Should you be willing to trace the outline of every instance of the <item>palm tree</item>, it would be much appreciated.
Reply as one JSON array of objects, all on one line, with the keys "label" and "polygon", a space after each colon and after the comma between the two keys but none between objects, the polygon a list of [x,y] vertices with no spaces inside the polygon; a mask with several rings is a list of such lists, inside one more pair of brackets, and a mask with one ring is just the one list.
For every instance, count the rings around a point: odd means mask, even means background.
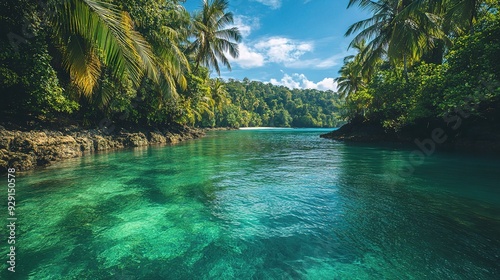
[{"label": "palm tree", "polygon": [[204,0],[202,10],[194,15],[193,24],[193,34],[194,40],[188,50],[194,54],[195,67],[198,68],[200,64],[204,65],[208,67],[213,67],[220,76],[220,72],[219,61],[231,71],[231,67],[229,61],[225,54],[228,53],[231,57],[235,58],[239,55],[237,42],[241,41],[241,35],[237,27],[232,27],[226,28],[228,25],[233,24],[233,14],[225,11],[228,6],[228,0]]},{"label": "palm tree", "polygon": [[212,98],[214,102],[214,109],[216,109],[220,112],[222,112],[224,106],[229,104],[230,103],[230,99],[228,97],[228,93],[225,84],[221,79],[217,78],[216,79],[211,81],[211,92]]},{"label": "palm tree", "polygon": [[443,27],[446,33],[452,32],[459,35],[469,32],[473,32],[473,26],[477,19],[481,6],[488,1],[480,0],[414,0],[411,6],[411,11],[421,9],[426,6],[434,8],[438,15],[441,15],[444,21]]},{"label": "palm tree", "polygon": [[184,52],[183,48],[189,35],[188,26],[191,20],[189,14],[182,5],[171,3],[168,7],[164,8],[168,10],[169,16],[166,23],[157,30],[151,31],[149,33],[148,39],[151,43],[154,52],[158,58],[158,66],[159,70],[162,74],[162,78],[160,84],[164,85],[168,89],[171,96],[177,97],[176,84],[183,90],[187,88],[187,80],[185,74],[190,72],[189,62]]},{"label": "palm tree", "polygon": [[358,53],[355,55],[351,55],[344,58],[344,64],[339,71],[340,76],[334,80],[338,83],[338,91],[341,97],[345,98],[361,89],[366,85],[370,78],[376,66],[377,65],[370,65],[374,67],[367,67],[363,68],[364,63],[362,54],[366,48],[365,41],[361,41],[353,45],[353,48],[356,49]]},{"label": "palm tree", "polygon": [[335,79],[338,85],[338,91],[341,97],[345,98],[354,93],[358,91],[362,86],[362,79],[360,75],[360,70],[358,66],[354,61],[350,61],[349,57],[344,58],[344,64],[339,71],[340,76]]},{"label": "palm tree", "polygon": [[381,58],[387,57],[392,63],[403,63],[405,71],[405,77],[408,78],[407,71],[409,64],[420,59],[425,53],[433,48],[437,40],[444,37],[438,22],[439,18],[424,10],[415,11],[414,13],[404,13],[405,9],[413,2],[410,0],[380,0],[376,1],[362,0],[350,0],[348,8],[356,3],[362,8],[371,10],[374,13],[372,17],[358,22],[352,25],[344,35],[348,36],[358,33],[351,42],[351,46],[364,40],[368,41],[365,49],[361,54],[364,63],[363,68],[372,66]]},{"label": "palm tree", "polygon": [[114,76],[120,79],[129,79],[137,86],[145,73],[157,81],[158,73],[155,66],[156,62],[150,46],[139,32],[134,29],[134,24],[128,13],[121,11],[114,5],[101,0],[73,0],[67,1],[55,0],[49,2],[47,15],[52,26],[53,37],[56,45],[61,52],[63,68],[69,73],[71,82],[86,96],[91,96],[97,84],[103,66],[108,67]]},{"label": "palm tree", "polygon": [[453,1],[449,1],[449,8],[447,12],[446,17],[447,21],[457,27],[455,30],[458,34],[468,33],[466,31],[473,32],[473,26],[477,19],[479,10],[481,5],[484,1],[478,0],[457,0]]}]

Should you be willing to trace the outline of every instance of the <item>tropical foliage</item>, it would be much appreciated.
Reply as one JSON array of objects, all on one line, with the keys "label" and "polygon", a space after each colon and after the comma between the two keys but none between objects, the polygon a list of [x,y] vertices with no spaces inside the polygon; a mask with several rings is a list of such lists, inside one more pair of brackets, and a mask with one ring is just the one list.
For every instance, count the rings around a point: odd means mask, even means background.
[{"label": "tropical foliage", "polygon": [[[495,1],[446,0],[436,1],[417,0],[397,1],[388,0],[372,1],[360,1],[352,0],[349,5],[358,5],[373,12],[372,18],[356,23],[347,31],[347,35],[355,35],[351,45],[358,51],[356,55],[347,57],[337,79],[340,92],[347,97],[343,112],[343,116],[352,121],[363,121],[378,122],[388,128],[398,129],[419,120],[443,117],[454,111],[467,108],[469,114],[483,119],[498,113],[497,106],[500,100],[500,71],[498,60],[500,53],[500,28],[499,3]],[[359,48],[363,41],[367,42],[365,47]]]},{"label": "tropical foliage", "polygon": [[244,127],[266,126],[271,127],[335,127],[341,124],[340,120],[340,108],[342,102],[337,94],[331,91],[321,91],[309,89],[290,89],[283,86],[277,86],[245,79],[242,81],[230,80],[224,84],[219,83],[219,89],[226,100],[225,105],[214,109],[214,116],[207,116],[200,124],[201,126]]},{"label": "tropical foliage", "polygon": [[241,35],[233,23],[233,14],[228,12],[228,0],[202,0],[199,11],[190,16],[178,0],[125,0],[121,1],[89,0],[50,0],[43,2],[28,0],[14,0],[1,5],[2,34],[12,34],[1,41],[0,68],[2,98],[6,100],[0,108],[4,116],[51,119],[67,118],[88,125],[112,126],[111,124],[151,126],[178,124],[209,127],[220,126],[334,126],[338,124],[340,101],[333,93],[307,90],[295,90],[254,82],[225,81],[219,78],[210,79],[211,69],[219,74],[223,66],[231,69],[228,57],[237,57]]},{"label": "tropical foliage", "polygon": [[[71,117],[90,123],[97,123],[105,117],[121,121],[144,122],[165,121],[175,113],[172,104],[188,107],[189,102],[182,103],[183,98],[177,98],[178,92],[187,90],[188,76],[192,75],[187,51],[192,19],[177,1],[143,0],[110,1],[92,0],[54,0],[42,1],[14,0],[2,2],[0,18],[2,22],[0,33],[8,35],[0,40],[0,67],[2,103],[2,114],[21,114],[30,117],[55,117],[72,113]],[[165,113],[160,117],[156,116],[155,110]],[[149,101],[148,105],[137,105]],[[149,112],[139,111],[148,108]]]},{"label": "tropical foliage", "polygon": [[159,126],[173,123],[208,127],[221,126],[264,126],[329,127],[339,125],[340,120],[377,122],[388,128],[398,129],[408,124],[422,120],[442,117],[460,108],[468,108],[469,114],[482,118],[498,115],[500,74],[500,29],[499,2],[494,0],[349,0],[349,6],[358,6],[371,12],[370,18],[353,24],[345,34],[352,37],[350,48],[356,52],[346,58],[337,78],[338,94],[327,91],[289,89],[259,82],[211,79],[211,70],[220,75],[222,66],[231,70],[230,57],[236,57],[241,36],[234,24],[227,0],[201,0],[199,12],[190,15],[183,7],[181,0],[12,0],[0,2],[0,33],[8,35],[0,38],[0,110],[3,118],[59,120],[67,119],[91,126],[113,123],[118,124]]}]

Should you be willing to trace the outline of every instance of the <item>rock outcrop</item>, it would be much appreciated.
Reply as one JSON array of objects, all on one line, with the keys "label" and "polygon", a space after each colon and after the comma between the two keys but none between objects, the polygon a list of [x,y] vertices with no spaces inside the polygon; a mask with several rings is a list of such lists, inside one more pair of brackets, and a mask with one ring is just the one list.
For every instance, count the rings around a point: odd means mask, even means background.
[{"label": "rock outcrop", "polygon": [[[474,119],[466,120],[458,127],[457,123],[447,123],[442,120],[436,119],[428,119],[404,127],[397,131],[384,128],[381,124],[366,122],[359,122],[349,123],[336,130],[320,136],[319,137],[348,142],[367,143],[386,143],[402,145],[410,147],[417,147],[419,143],[432,141],[436,147],[436,149],[449,151],[488,154],[500,154],[500,124],[496,122],[489,122],[479,119]],[[445,141],[436,141],[436,137]]]},{"label": "rock outcrop", "polygon": [[0,125],[0,173],[5,173],[8,168],[15,168],[19,171],[26,171],[34,168],[38,166],[47,166],[54,162],[70,158],[78,157],[88,153],[133,147],[146,146],[152,144],[165,144],[169,143],[173,144],[190,139],[198,138],[204,135],[204,131],[186,127],[178,128],[173,131],[166,130],[162,132],[158,130],[142,132],[130,132],[122,131],[116,134],[108,135],[102,131],[97,129],[91,130],[80,130],[77,128],[66,129],[62,131],[44,130],[21,131],[17,130],[7,130]]}]

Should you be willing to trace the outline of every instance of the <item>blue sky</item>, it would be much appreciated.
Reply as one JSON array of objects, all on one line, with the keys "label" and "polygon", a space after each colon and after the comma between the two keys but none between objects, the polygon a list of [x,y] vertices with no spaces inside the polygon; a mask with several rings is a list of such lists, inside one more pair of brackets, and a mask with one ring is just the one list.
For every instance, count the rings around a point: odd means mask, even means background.
[{"label": "blue sky", "polygon": [[[344,34],[350,25],[362,19],[368,18],[368,14],[353,7],[347,10],[348,0],[229,0],[230,6],[229,10],[234,14],[235,22],[243,36],[243,41],[239,44],[240,56],[236,59],[231,59],[232,71],[221,70],[221,77],[225,79],[232,78],[241,80],[246,77],[252,80],[267,82],[292,88],[313,88],[323,90],[336,89],[333,79],[338,76],[338,71],[342,65],[343,58],[351,53],[347,48],[352,38],[345,38]],[[187,0],[184,5],[190,12],[200,9],[202,0]]]}]

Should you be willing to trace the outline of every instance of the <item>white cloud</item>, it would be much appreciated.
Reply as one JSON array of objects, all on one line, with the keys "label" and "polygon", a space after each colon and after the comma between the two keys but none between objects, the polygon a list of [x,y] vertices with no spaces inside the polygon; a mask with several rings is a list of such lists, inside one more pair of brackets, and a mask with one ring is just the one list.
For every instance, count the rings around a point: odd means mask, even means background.
[{"label": "white cloud", "polygon": [[334,80],[334,78],[324,78],[324,79],[316,84],[318,90],[328,90],[337,91],[337,84]]},{"label": "white cloud", "polygon": [[273,78],[268,82],[274,85],[281,85],[292,89],[301,88],[302,88],[300,82],[295,80],[294,79],[294,78],[286,74],[285,74],[283,78],[279,81]]},{"label": "white cloud", "polygon": [[265,59],[263,55],[257,52],[256,52],[248,47],[243,43],[239,43],[239,54],[238,58],[235,59],[228,55],[228,59],[229,58],[231,63],[233,62],[239,65],[240,67],[245,68],[251,68],[260,67],[264,65],[265,63]]},{"label": "white cloud", "polygon": [[252,31],[257,29],[260,27],[260,23],[259,18],[244,16],[240,15],[236,15],[235,17],[234,15],[234,26],[238,28],[240,32],[243,37],[248,37],[252,32]]},{"label": "white cloud", "polygon": [[[226,55],[230,62],[238,64],[241,68],[251,68],[260,67],[265,64],[265,57],[260,53],[250,48],[243,42],[238,45],[239,49],[239,54],[238,58],[232,58],[227,52]],[[238,28],[242,36],[245,37],[249,36],[252,32],[260,27],[260,23],[258,18],[245,16],[241,15],[236,15],[234,18],[234,26]]]},{"label": "white cloud", "polygon": [[267,61],[279,63],[289,63],[298,60],[304,53],[309,52],[313,50],[313,44],[309,42],[300,42],[292,40],[287,38],[281,37],[270,37],[272,38],[265,39],[258,42],[254,45],[255,49],[265,54],[266,55]]},{"label": "white cloud", "polygon": [[281,0],[254,0],[272,8],[273,9],[277,9],[281,7]]},{"label": "white cloud", "polygon": [[328,90],[337,91],[337,84],[333,78],[324,78],[323,80],[316,83],[310,80],[303,74],[294,73],[291,76],[285,73],[283,77],[279,81],[276,79],[272,79],[268,82],[274,85],[281,85],[293,89],[311,89],[324,90],[322,91]]},{"label": "white cloud", "polygon": [[323,59],[318,58],[303,60],[297,60],[285,63],[285,66],[291,68],[303,68],[312,69],[310,68],[319,69],[325,69],[333,67],[338,65],[341,64],[345,56],[344,54],[336,54],[336,55]]},{"label": "white cloud", "polygon": [[[239,44],[239,57],[235,59],[231,58],[229,54],[227,56],[231,62],[233,62],[244,68],[252,68],[264,66],[267,62],[281,63],[285,64],[286,67],[288,63],[292,64],[300,58],[305,53],[313,50],[313,44],[308,42],[301,42],[282,37],[271,37],[273,38],[263,39],[250,46],[245,42]],[[251,33],[251,27],[245,30]],[[316,63],[321,65],[321,62]]]}]

